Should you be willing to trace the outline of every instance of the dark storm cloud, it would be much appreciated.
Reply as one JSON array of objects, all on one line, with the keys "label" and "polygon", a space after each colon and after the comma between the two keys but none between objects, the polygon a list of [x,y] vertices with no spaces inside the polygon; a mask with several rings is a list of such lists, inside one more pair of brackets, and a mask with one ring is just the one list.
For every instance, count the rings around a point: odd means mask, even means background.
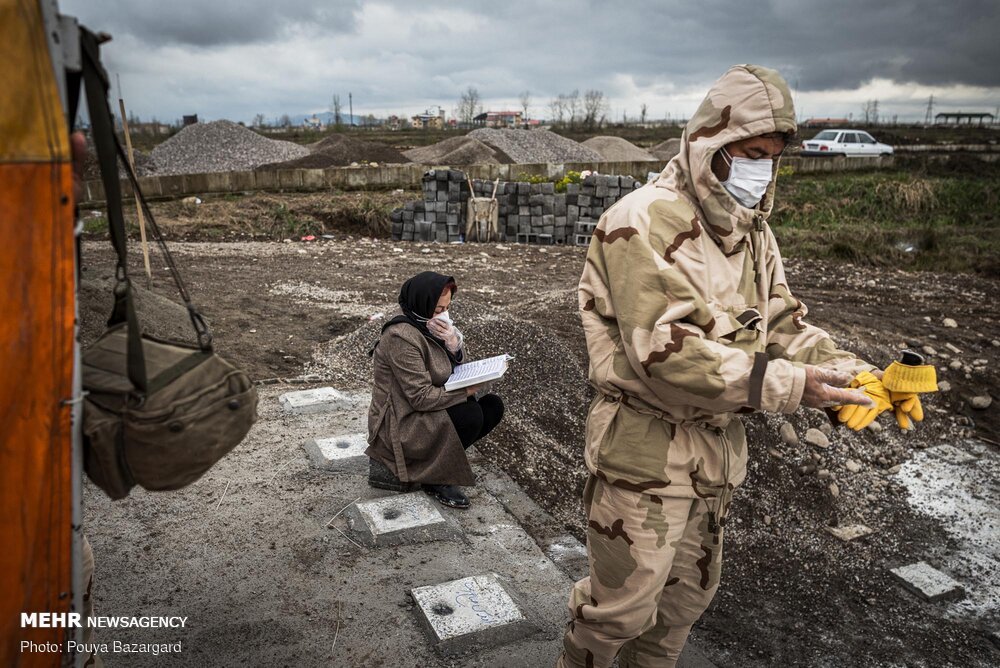
[{"label": "dark storm cloud", "polygon": [[173,44],[206,47],[264,42],[285,37],[296,27],[335,32],[349,32],[356,27],[356,15],[362,0],[339,0],[324,2],[313,0],[276,0],[272,2],[221,0],[134,0],[127,2],[103,2],[99,0],[78,6],[76,2],[62,2],[63,12],[79,15],[93,29],[108,32],[114,36],[126,34],[152,46]]},{"label": "dark storm cloud", "polygon": [[824,96],[811,113],[848,113],[858,105],[857,95],[893,95],[894,111],[918,114],[913,90],[865,89],[872,80],[935,88],[921,91],[921,99],[951,91],[956,104],[995,107],[1000,85],[1000,0],[659,0],[643,3],[598,1],[478,0],[422,3],[411,0],[246,0],[242,1],[136,0],[126,2],[62,0],[61,10],[116,37],[106,50],[108,65],[151,113],[177,114],[196,107],[209,117],[249,118],[258,112],[277,114],[326,109],[333,93],[354,92],[354,101],[377,113],[413,112],[440,104],[450,111],[462,90],[474,85],[491,104],[516,106],[519,92],[531,90],[535,114],[544,114],[552,96],[574,90],[600,89],[613,101],[611,113],[636,112],[640,102],[652,101],[658,114],[689,114],[708,86],[732,64],[749,62],[777,68],[800,94]]}]

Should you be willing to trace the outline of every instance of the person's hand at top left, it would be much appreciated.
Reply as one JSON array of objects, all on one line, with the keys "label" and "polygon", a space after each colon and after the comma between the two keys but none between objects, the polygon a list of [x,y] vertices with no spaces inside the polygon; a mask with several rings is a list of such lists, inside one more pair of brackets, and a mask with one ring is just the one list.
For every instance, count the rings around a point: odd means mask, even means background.
[{"label": "person's hand at top left", "polygon": [[427,323],[428,331],[435,337],[444,341],[446,346],[450,352],[456,353],[461,346],[461,341],[457,331],[454,326],[443,321],[437,318],[432,318]]}]

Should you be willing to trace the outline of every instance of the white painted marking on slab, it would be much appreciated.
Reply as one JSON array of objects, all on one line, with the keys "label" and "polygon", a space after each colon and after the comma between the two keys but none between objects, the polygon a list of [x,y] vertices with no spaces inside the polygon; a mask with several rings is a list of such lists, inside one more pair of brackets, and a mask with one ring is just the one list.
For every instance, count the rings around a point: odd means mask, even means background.
[{"label": "white painted marking on slab", "polygon": [[417,588],[412,591],[413,598],[429,622],[438,641],[446,641],[482,631],[524,621],[525,617],[494,575],[485,575],[466,578],[436,585]]}]

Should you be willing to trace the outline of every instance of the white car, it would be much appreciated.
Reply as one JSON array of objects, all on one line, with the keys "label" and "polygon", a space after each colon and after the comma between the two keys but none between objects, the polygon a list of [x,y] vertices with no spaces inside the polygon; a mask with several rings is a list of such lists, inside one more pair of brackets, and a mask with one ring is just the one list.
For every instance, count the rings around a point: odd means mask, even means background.
[{"label": "white car", "polygon": [[842,130],[830,129],[821,131],[814,138],[802,142],[800,154],[805,157],[836,156],[856,157],[861,156],[885,156],[894,154],[892,146],[878,142],[868,133],[857,130]]}]

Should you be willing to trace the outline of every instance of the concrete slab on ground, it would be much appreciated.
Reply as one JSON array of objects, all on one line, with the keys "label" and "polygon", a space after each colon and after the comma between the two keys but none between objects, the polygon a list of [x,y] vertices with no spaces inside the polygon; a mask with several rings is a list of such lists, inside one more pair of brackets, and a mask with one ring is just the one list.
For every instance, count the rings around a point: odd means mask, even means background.
[{"label": "concrete slab on ground", "polygon": [[308,439],[303,446],[313,466],[327,470],[362,473],[367,471],[369,463],[365,451],[368,447],[366,431],[319,438]]},{"label": "concrete slab on ground", "polygon": [[331,387],[322,387],[305,390],[284,393],[279,398],[279,403],[286,412],[298,415],[333,411],[343,409],[350,401],[349,396]]},{"label": "concrete slab on ground", "polygon": [[435,585],[414,588],[411,593],[419,615],[427,630],[432,643],[438,651],[448,654],[505,644],[537,631],[495,574],[489,574],[464,578]]},{"label": "concrete slab on ground", "polygon": [[355,503],[347,511],[348,524],[352,531],[364,544],[375,547],[442,540],[457,539],[461,533],[454,524],[446,520],[435,502],[422,492],[387,496],[381,498]]},{"label": "concrete slab on ground", "polygon": [[930,602],[962,598],[965,592],[962,584],[923,561],[890,570],[907,590]]}]

